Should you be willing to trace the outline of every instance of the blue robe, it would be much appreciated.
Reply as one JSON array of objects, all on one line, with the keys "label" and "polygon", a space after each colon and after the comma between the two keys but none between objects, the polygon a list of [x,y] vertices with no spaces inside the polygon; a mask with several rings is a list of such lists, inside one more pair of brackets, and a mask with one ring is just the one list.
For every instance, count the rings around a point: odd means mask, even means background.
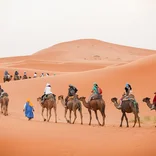
[{"label": "blue robe", "polygon": [[30,103],[26,102],[25,107],[25,116],[28,118],[34,118],[33,109],[33,107],[28,104]]}]

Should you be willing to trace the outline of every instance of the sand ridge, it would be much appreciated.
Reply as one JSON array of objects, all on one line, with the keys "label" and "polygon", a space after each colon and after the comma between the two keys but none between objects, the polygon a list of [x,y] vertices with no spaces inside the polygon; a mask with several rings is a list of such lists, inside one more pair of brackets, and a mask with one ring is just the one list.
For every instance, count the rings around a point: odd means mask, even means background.
[{"label": "sand ridge", "polygon": [[[155,127],[155,111],[151,111],[142,100],[146,96],[153,98],[156,84],[156,72],[154,72],[156,67],[156,51],[147,50],[110,44],[96,40],[78,40],[59,44],[41,51],[33,55],[21,57],[3,58],[0,59],[0,81],[3,88],[8,92],[10,100],[9,105],[9,116],[6,117],[0,114],[0,152],[3,156],[18,155],[26,156],[45,155],[49,156],[54,155],[58,156],[62,155],[69,156],[89,155],[91,156],[96,155],[101,156],[105,155],[112,156],[126,156],[134,155],[141,156],[155,156],[156,131]],[[103,90],[103,97],[106,103],[106,123],[105,127],[99,127],[92,111],[92,126],[88,126],[89,120],[89,115],[87,109],[83,106],[82,108],[84,125],[80,125],[80,120],[79,113],[76,113],[78,117],[75,124],[67,124],[64,118],[64,109],[59,100],[57,104],[58,123],[54,124],[54,113],[52,110],[52,117],[49,123],[43,121],[41,114],[41,108],[36,99],[43,94],[44,88],[47,82],[52,85],[52,90],[57,96],[62,95],[67,96],[68,83],[77,86],[79,96],[84,96],[89,97],[93,82],[97,82]],[[141,129],[136,123],[136,128],[132,128],[133,122],[133,114],[128,114],[130,128],[126,128],[125,121],[123,124],[123,128],[119,128],[121,112],[114,107],[110,99],[115,96],[119,99],[124,91],[124,86],[127,81],[131,84],[135,95],[140,107]],[[2,79],[5,68],[12,74],[17,68],[21,74],[26,70],[31,77],[36,70],[39,75],[43,72],[49,72],[51,76],[47,77],[33,79],[14,81],[3,83]],[[30,98],[35,107],[35,117],[32,121],[28,122],[23,113],[23,106],[27,98]],[[94,54],[100,55],[101,57],[93,58]],[[101,119],[100,112],[98,114],[100,121]]]}]

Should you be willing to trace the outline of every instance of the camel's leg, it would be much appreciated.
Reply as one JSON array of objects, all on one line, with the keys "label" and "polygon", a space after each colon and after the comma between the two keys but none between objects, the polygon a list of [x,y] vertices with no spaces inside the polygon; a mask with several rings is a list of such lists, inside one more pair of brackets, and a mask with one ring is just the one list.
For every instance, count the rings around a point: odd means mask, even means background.
[{"label": "camel's leg", "polygon": [[92,116],[91,111],[89,108],[88,111],[90,116],[90,120],[89,125],[91,125]]},{"label": "camel's leg", "polygon": [[80,112],[81,124],[83,124],[83,119],[82,110],[78,111]]},{"label": "camel's leg", "polygon": [[67,108],[65,108],[65,112],[64,116],[68,124],[70,122],[67,118],[66,116],[67,114]]},{"label": "camel's leg", "polygon": [[49,122],[51,117],[51,110],[53,109],[49,109],[49,117],[47,121]]},{"label": "camel's leg", "polygon": [[97,113],[97,110],[93,111],[95,112],[95,115],[99,125],[101,126],[101,122],[100,124]]},{"label": "camel's leg", "polygon": [[3,113],[3,108],[2,110],[3,106],[1,103],[1,113]]},{"label": "camel's leg", "polygon": [[72,110],[70,110],[69,113],[69,121],[71,124],[71,116]]},{"label": "camel's leg", "polygon": [[140,118],[138,114],[137,115],[137,116],[139,127],[141,127],[140,120]]},{"label": "camel's leg", "polygon": [[8,115],[8,104],[6,107],[6,115]]},{"label": "camel's leg", "polygon": [[135,127],[137,121],[137,117],[135,113],[134,116],[134,123],[133,127]]},{"label": "camel's leg", "polygon": [[55,123],[57,123],[57,116],[56,107],[54,107],[55,119]]},{"label": "camel's leg", "polygon": [[6,115],[7,112],[6,111],[6,105],[3,105],[3,110],[5,117]]},{"label": "camel's leg", "polygon": [[47,111],[47,115],[46,113],[47,117],[47,123],[48,121],[48,116],[49,112],[48,114],[48,108],[46,109]]},{"label": "camel's leg", "polygon": [[74,113],[74,117],[73,124],[74,124],[77,117],[76,110],[75,108]]},{"label": "camel's leg", "polygon": [[41,114],[43,118],[44,122],[45,121],[47,120],[45,119],[43,113],[44,115],[44,108],[42,108],[42,113]]},{"label": "camel's leg", "polygon": [[103,118],[103,121],[102,126],[106,125],[105,124],[105,120],[106,116],[104,111],[104,113],[101,111],[100,111]]},{"label": "camel's leg", "polygon": [[122,123],[125,115],[125,113],[122,113],[121,121],[120,126],[121,127],[122,127]]},{"label": "camel's leg", "polygon": [[125,112],[125,117],[127,125],[128,128],[129,126],[128,119],[126,114]]}]

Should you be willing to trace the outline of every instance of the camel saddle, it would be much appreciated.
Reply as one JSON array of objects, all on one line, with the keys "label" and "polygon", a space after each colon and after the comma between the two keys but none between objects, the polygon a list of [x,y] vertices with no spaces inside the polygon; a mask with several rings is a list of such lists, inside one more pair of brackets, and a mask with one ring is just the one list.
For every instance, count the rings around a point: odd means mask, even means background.
[{"label": "camel saddle", "polygon": [[68,102],[70,100],[72,100],[76,97],[72,96],[69,96],[68,98]]},{"label": "camel saddle", "polygon": [[123,95],[123,97],[122,101],[125,101],[130,100],[135,101],[135,96],[133,94],[129,94],[127,97],[127,95]]},{"label": "camel saddle", "polygon": [[47,96],[46,94],[44,98],[45,100],[52,99],[56,100],[55,96],[56,98],[56,95],[54,94],[48,94]]},{"label": "camel saddle", "polygon": [[91,98],[91,100],[95,100],[102,99],[102,95],[101,94],[97,94]]},{"label": "camel saddle", "polygon": [[14,79],[19,80],[20,78],[20,76],[18,75],[14,75]]},{"label": "camel saddle", "polygon": [[123,101],[131,101],[134,105],[134,106],[138,111],[139,113],[139,109],[137,101],[135,100],[135,96],[133,94],[129,94],[129,95],[124,97],[122,100]]},{"label": "camel saddle", "polygon": [[23,75],[23,79],[27,79],[28,78],[27,75]]},{"label": "camel saddle", "polygon": [[10,96],[7,94],[9,93],[4,92],[1,94],[1,98],[6,97]]},{"label": "camel saddle", "polygon": [[10,77],[10,75],[4,75],[4,79],[8,80]]}]

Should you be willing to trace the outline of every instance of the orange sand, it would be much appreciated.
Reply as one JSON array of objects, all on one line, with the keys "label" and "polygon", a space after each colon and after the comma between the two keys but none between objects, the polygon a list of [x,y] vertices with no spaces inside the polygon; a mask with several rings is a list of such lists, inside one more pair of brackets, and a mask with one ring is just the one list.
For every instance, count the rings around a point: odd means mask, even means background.
[{"label": "orange sand", "polygon": [[[70,42],[59,44],[41,51],[30,56],[6,58],[0,58],[0,81],[4,90],[8,92],[10,100],[9,105],[9,116],[0,115],[0,155],[7,156],[36,156],[53,156],[77,156],[81,155],[100,156],[126,156],[156,156],[155,148],[156,140],[155,115],[155,111],[151,111],[141,100],[146,96],[153,98],[153,94],[156,90],[156,51],[140,49],[116,45],[95,40],[79,40]],[[37,97],[43,94],[44,87],[48,81],[52,86],[52,91],[58,96],[62,94],[66,96],[69,83],[77,86],[79,96],[89,96],[93,82],[97,82],[103,90],[103,97],[106,103],[106,123],[105,127],[99,127],[93,112],[92,126],[88,126],[89,116],[87,109],[83,106],[83,113],[84,125],[80,125],[79,113],[75,125],[67,124],[64,118],[64,109],[60,103],[57,104],[58,123],[54,124],[54,113],[52,113],[52,117],[49,123],[42,121],[41,110],[41,106],[36,102]],[[127,81],[131,84],[135,95],[140,107],[141,128],[138,128],[138,123],[134,129],[132,126],[133,114],[128,114],[130,124],[130,128],[126,128],[124,121],[123,128],[119,128],[121,112],[114,107],[110,100],[114,96],[119,98],[124,91],[124,86]],[[14,70],[18,69],[21,76],[25,70],[31,77],[36,70],[39,76],[42,72],[50,72],[50,77],[16,81],[2,83],[3,72],[6,69],[13,75]],[[23,113],[23,106],[27,97],[30,98],[35,108],[35,118],[28,122]],[[56,76],[53,75],[55,72]],[[98,114],[100,119],[100,114]]]}]

